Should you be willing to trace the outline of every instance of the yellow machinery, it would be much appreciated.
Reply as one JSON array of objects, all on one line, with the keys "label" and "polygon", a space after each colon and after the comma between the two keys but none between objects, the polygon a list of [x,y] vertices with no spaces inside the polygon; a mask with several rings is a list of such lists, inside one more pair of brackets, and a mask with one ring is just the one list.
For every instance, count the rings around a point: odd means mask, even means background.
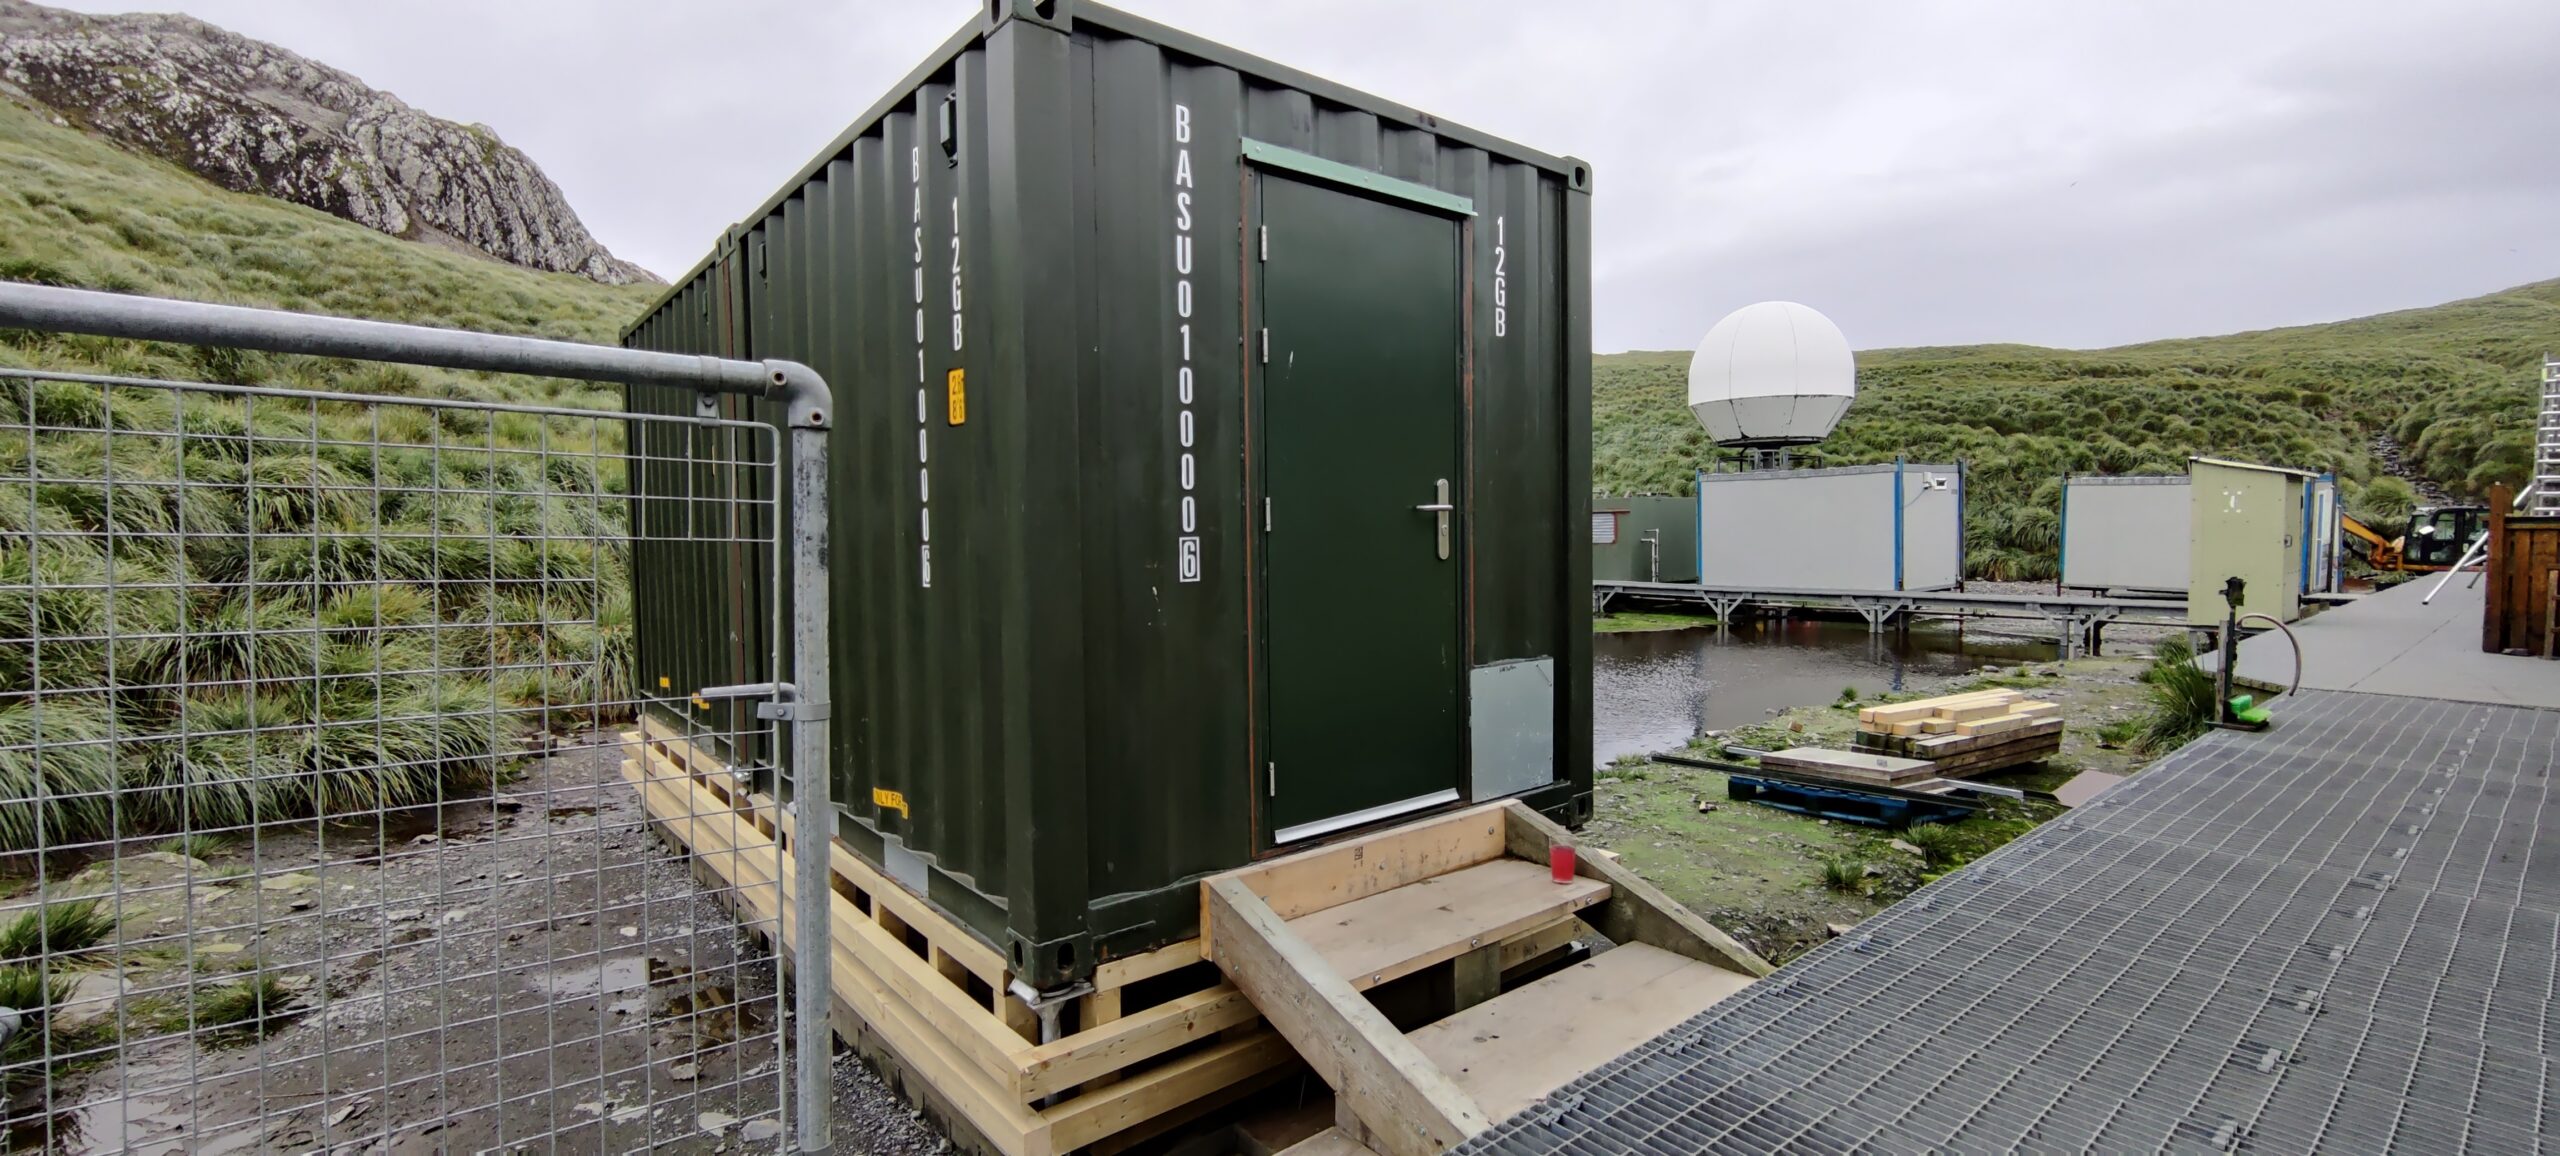
[{"label": "yellow machinery", "polygon": [[2364,544],[2358,551],[2376,571],[2417,573],[2440,572],[2452,567],[2472,541],[2487,531],[2487,507],[2463,504],[2459,506],[2422,507],[2412,512],[2402,536],[2388,539],[2351,516],[2341,514],[2340,521],[2345,532]]}]

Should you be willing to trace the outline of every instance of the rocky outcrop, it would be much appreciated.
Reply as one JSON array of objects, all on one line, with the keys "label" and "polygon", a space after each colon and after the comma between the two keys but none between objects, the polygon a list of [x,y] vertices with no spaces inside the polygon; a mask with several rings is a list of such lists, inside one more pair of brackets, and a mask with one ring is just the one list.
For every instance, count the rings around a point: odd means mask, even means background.
[{"label": "rocky outcrop", "polygon": [[644,269],[614,257],[589,234],[558,188],[532,161],[483,125],[463,125],[430,116],[342,71],[185,16],[146,14],[94,17],[12,0],[0,0],[0,93],[46,106],[75,125],[172,161],[230,189],[269,195],[325,211],[397,237],[452,244],[531,269],[575,273],[609,284],[659,280]]}]

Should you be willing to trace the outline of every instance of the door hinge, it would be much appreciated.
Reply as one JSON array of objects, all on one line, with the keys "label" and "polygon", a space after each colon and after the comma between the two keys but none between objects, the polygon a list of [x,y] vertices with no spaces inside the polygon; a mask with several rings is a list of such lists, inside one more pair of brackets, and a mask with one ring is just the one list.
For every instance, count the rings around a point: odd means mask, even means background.
[{"label": "door hinge", "polygon": [[1269,255],[1269,234],[1267,225],[1258,227],[1258,237],[1259,259],[1267,262]]},{"label": "door hinge", "polygon": [[1263,529],[1267,534],[1272,528],[1272,499],[1266,495],[1264,506],[1264,520]]},{"label": "door hinge", "polygon": [[1276,761],[1267,764],[1267,773],[1266,777],[1268,797],[1276,798],[1277,781]]},{"label": "door hinge", "polygon": [[1266,327],[1259,330],[1260,352],[1260,363],[1269,364],[1269,331]]}]

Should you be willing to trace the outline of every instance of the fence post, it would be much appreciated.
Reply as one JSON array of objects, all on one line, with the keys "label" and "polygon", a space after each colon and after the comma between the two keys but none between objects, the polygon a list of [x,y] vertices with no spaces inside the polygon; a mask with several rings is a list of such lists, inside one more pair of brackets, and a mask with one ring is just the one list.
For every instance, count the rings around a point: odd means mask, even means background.
[{"label": "fence post", "polygon": [[831,850],[836,819],[831,801],[829,646],[830,629],[827,390],[813,371],[795,365],[776,372],[777,379],[798,376],[787,413],[792,502],[790,537],[793,590],[793,679],[799,689],[792,722],[791,805],[795,815],[794,872],[799,884],[795,897],[795,1046],[799,1150],[822,1153],[831,1147],[832,994],[830,908],[833,900]]}]

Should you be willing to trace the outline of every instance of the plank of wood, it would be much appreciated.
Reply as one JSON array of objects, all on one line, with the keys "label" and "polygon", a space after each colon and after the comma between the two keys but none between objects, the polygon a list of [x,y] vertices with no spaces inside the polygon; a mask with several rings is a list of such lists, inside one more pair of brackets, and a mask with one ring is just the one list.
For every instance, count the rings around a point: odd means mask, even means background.
[{"label": "plank of wood", "polygon": [[1998,735],[1986,736],[1949,736],[1957,741],[1942,744],[1924,743],[1914,752],[1915,756],[1942,762],[1947,760],[2043,745],[2059,744],[2063,729],[2056,725],[2035,725]]},{"label": "plank of wood", "polygon": [[1374,1130],[1387,1156],[1434,1156],[1491,1127],[1492,1120],[1341,976],[1241,879],[1222,875],[1204,882],[1213,959],[1338,1096],[1338,1101]]},{"label": "plank of wood", "polygon": [[1571,944],[1592,933],[1588,925],[1577,918],[1568,918],[1510,937],[1501,943],[1500,969],[1507,972]]},{"label": "plank of wood", "polygon": [[2010,701],[2017,697],[2017,692],[2003,689],[1968,692],[1863,709],[1859,713],[1859,723],[1888,724],[1932,717],[1944,709],[1988,701]]},{"label": "plank of wood", "polygon": [[1200,963],[1203,958],[1198,941],[1192,938],[1147,953],[1107,961],[1097,966],[1092,982],[1098,990],[1111,990]]},{"label": "plank of wood", "polygon": [[2061,744],[2058,737],[2047,737],[2025,743],[1950,757],[1936,763],[1942,777],[1973,777],[2039,761],[2058,752]]},{"label": "plank of wood", "polygon": [[1148,1142],[1249,1099],[1268,1100],[1258,1094],[1285,1080],[1295,1080],[1303,1087],[1306,1068],[1292,1054],[1291,1059],[1143,1119],[1081,1150],[1089,1156],[1115,1156],[1141,1148],[1150,1152],[1164,1151],[1166,1146]]},{"label": "plank of wood", "polygon": [[1323,1131],[1281,1151],[1280,1156],[1377,1156],[1375,1151],[1344,1134],[1339,1128],[1328,1128]]},{"label": "plank of wood", "polygon": [[2004,699],[1995,701],[1985,701],[1941,708],[1935,716],[1952,720],[1960,724],[1976,720],[1996,717],[2008,713],[2013,700]]},{"label": "plank of wood", "polygon": [[1752,978],[1641,943],[1621,946],[1411,1033],[1412,1042],[1490,1115],[1507,1118],[1557,1088],[1639,1046],[1753,982]]},{"label": "plank of wood", "polygon": [[1952,720],[1933,718],[1922,721],[1921,728],[1922,734],[1943,734],[1952,733],[1955,725]]},{"label": "plank of wood", "polygon": [[[1913,741],[1911,748],[1915,757],[1933,758],[1949,754],[1961,753],[1981,746],[1992,745],[1985,737],[1958,733]],[[2059,718],[2045,718],[2037,720],[2016,732],[2014,737],[2021,738],[2061,733],[2065,721]]]},{"label": "plank of wood", "polygon": [[2058,742],[2063,731],[2058,718],[2039,722],[2011,732],[1987,736],[1946,735],[1915,739],[1898,739],[1862,736],[1856,746],[1860,754],[1890,754],[1917,759],[1936,760],[2024,744]]},{"label": "plank of wood", "polygon": [[1927,722],[1938,720],[1913,720],[1890,724],[1885,733],[1895,736],[1907,736],[1916,735],[1924,732],[1924,728]]},{"label": "plank of wood", "polygon": [[1214,1094],[1296,1058],[1289,1043],[1275,1032],[1258,1031],[1237,1039],[1219,1042],[1199,1052],[1129,1077],[1102,1090],[1078,1097],[1038,1113],[1057,1151],[1072,1152]]},{"label": "plank of wood", "polygon": [[1449,1008],[1462,1010],[1491,1000],[1502,993],[1501,945],[1496,942],[1461,953],[1451,960],[1446,983]]},{"label": "plank of wood", "polygon": [[1957,723],[1955,729],[1957,736],[1984,737],[2003,734],[2024,729],[2034,721],[2033,716],[2007,714],[1998,716]]},{"label": "plank of wood", "polygon": [[1128,1065],[1219,1034],[1224,1029],[1251,1022],[1258,1017],[1249,1000],[1231,985],[1223,984],[1118,1018],[1020,1053],[1015,1059],[1021,1072],[1019,1087],[1026,1101],[1120,1071]]},{"label": "plank of wood", "polygon": [[[1576,875],[1609,883],[1609,900],[1584,912],[1582,918],[1615,944],[1644,943],[1751,976],[1765,976],[1775,969],[1771,964],[1717,926],[1684,907],[1613,859],[1590,855],[1576,855]],[[1523,803],[1512,801],[1505,803],[1506,841],[1510,854],[1534,862],[1547,862],[1551,847],[1575,842],[1565,830]]]},{"label": "plank of wood", "polygon": [[1809,747],[1798,747],[1759,756],[1761,765],[1776,769],[1786,769],[1826,776],[1885,783],[1926,776],[1934,772],[1926,762],[1897,756]]},{"label": "plank of wood", "polygon": [[1366,989],[1550,922],[1605,900],[1610,888],[1597,880],[1579,878],[1562,885],[1553,883],[1544,864],[1500,857],[1287,921],[1290,929],[1323,956],[1354,989]]},{"label": "plank of wood", "polygon": [[[1363,838],[1313,849],[1233,871],[1221,877],[1238,879],[1283,919],[1292,919],[1431,877],[1503,856],[1501,805],[1497,802],[1409,824]],[[1197,943],[1202,959],[1214,955],[1213,934],[1205,930]],[[1207,890],[1204,882],[1202,927],[1211,926],[1206,917]]]},{"label": "plank of wood", "polygon": [[2032,700],[2013,704],[2010,713],[2014,715],[2039,716],[2055,714],[2060,711],[2060,704],[2052,701]]}]

